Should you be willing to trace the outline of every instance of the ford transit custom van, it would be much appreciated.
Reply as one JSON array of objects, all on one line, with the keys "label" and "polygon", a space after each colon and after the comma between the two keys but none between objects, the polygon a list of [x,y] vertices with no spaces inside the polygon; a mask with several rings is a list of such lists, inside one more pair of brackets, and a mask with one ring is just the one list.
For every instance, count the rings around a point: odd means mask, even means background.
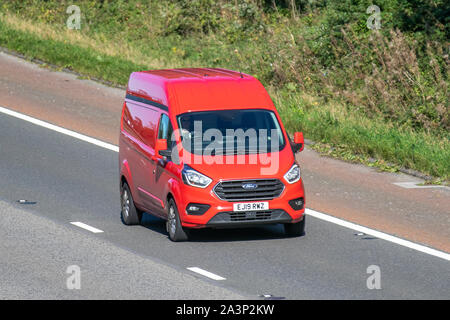
[{"label": "ford transit custom van", "polygon": [[188,241],[191,229],[242,227],[270,224],[283,224],[287,236],[299,236],[305,233],[305,194],[299,165],[295,159],[295,153],[303,150],[304,141],[302,132],[296,132],[292,141],[284,128],[279,115],[268,93],[257,79],[249,75],[229,70],[214,68],[187,68],[183,69],[155,70],[131,73],[129,80],[121,118],[119,148],[121,216],[124,225],[140,224],[144,212],[157,216],[165,220],[169,237],[172,241]]}]

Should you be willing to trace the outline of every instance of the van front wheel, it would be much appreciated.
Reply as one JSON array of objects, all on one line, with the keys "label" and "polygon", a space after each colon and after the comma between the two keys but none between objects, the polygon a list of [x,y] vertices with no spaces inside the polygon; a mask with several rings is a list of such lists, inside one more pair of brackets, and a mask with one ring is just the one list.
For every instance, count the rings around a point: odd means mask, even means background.
[{"label": "van front wheel", "polygon": [[167,232],[168,230],[170,240],[176,242],[183,241],[187,241],[189,238],[189,230],[182,227],[177,208],[174,200],[170,198],[168,205],[168,209]]},{"label": "van front wheel", "polygon": [[284,224],[284,227],[285,233],[287,236],[296,237],[304,235],[305,231],[305,217],[306,219],[305,215],[302,220],[302,221],[295,223],[288,223]]}]

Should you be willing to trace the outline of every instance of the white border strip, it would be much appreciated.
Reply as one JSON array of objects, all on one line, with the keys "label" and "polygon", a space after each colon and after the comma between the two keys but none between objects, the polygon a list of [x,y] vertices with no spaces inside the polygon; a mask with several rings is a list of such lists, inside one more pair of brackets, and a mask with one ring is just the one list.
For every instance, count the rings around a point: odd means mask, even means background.
[{"label": "white border strip", "polygon": [[[325,221],[329,222],[351,229],[406,247],[424,253],[450,261],[450,254],[434,249],[406,240],[378,231],[356,224],[310,209],[306,209],[306,214]],[[48,123],[19,113],[2,107],[0,105],[0,112],[32,123],[70,136],[75,138],[107,149],[116,152],[120,151],[118,147],[84,135]],[[202,270],[199,268],[193,268],[196,269]],[[208,272],[204,270],[201,272]]]},{"label": "white border strip", "polygon": [[226,280],[226,278],[220,276],[210,272],[197,267],[188,267],[187,269],[191,271],[202,275],[211,279],[219,281]]},{"label": "white border strip", "polygon": [[71,224],[79,227],[85,229],[94,233],[102,233],[105,232],[101,230],[94,227],[88,225],[81,222],[70,222]]},{"label": "white border strip", "polygon": [[403,188],[410,189],[417,189],[436,188],[443,188],[449,190],[450,190],[450,187],[438,185],[419,185],[419,183],[417,182],[397,182],[392,184]]},{"label": "white border strip", "polygon": [[0,112],[34,124],[75,138],[98,146],[112,151],[118,152],[119,148],[113,145],[82,134],[51,124],[41,120],[36,119],[26,115],[10,110],[0,106]]},{"label": "white border strip", "polygon": [[359,225],[325,214],[319,212],[308,208],[305,211],[307,215],[329,222],[372,236],[418,251],[437,257],[450,261],[450,254],[434,249],[406,240],[378,231]]}]

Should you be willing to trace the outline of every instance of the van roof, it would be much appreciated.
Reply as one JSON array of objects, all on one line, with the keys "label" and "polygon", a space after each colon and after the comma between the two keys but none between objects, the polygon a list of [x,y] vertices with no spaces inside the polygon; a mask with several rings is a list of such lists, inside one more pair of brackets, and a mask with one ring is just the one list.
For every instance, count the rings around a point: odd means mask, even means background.
[{"label": "van roof", "polygon": [[250,75],[235,71],[218,68],[183,68],[181,69],[169,69],[134,72],[130,75],[127,91],[127,98],[134,100],[138,99],[147,101],[154,105],[161,106],[172,113],[177,114],[195,111],[227,109],[248,108],[260,108],[275,109],[267,92],[259,81]]},{"label": "van roof", "polygon": [[[172,81],[181,79],[198,78],[212,77],[219,78],[235,78],[233,79],[244,77],[242,73],[230,70],[217,68],[180,68],[178,69],[168,69],[156,70],[142,71],[145,73],[157,76]],[[252,77],[248,75],[244,76]]]}]

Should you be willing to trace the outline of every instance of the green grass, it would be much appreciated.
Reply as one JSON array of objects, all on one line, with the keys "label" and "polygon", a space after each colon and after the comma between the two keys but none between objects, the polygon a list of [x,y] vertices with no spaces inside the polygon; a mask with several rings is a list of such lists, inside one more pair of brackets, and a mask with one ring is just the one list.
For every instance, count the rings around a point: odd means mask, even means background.
[{"label": "green grass", "polygon": [[[450,146],[448,137],[440,137],[424,132],[419,132],[407,127],[399,127],[392,123],[379,119],[368,119],[363,113],[345,111],[345,109],[336,107],[332,104],[313,106],[299,96],[292,96],[288,99],[279,98],[279,109],[285,124],[292,131],[298,130],[306,132],[308,137],[321,143],[314,148],[322,153],[354,162],[360,162],[372,166],[376,166],[387,171],[397,171],[399,167],[410,168],[445,180],[449,180],[450,164]],[[299,109],[297,105],[303,105],[304,109]]]},{"label": "green grass", "polygon": [[[407,109],[399,118],[383,109],[375,110],[362,99],[371,93],[374,97],[378,92],[365,92],[355,83],[363,82],[361,76],[365,71],[361,68],[360,74],[345,74],[342,70],[353,70],[338,63],[336,71],[329,67],[326,82],[322,82],[322,67],[314,50],[321,51],[327,44],[314,39],[317,24],[323,22],[324,16],[320,13],[306,15],[296,22],[283,18],[283,24],[267,15],[262,23],[274,26],[270,36],[263,31],[243,30],[243,26],[201,34],[198,30],[182,35],[171,32],[164,34],[166,28],[159,19],[149,23],[132,3],[128,6],[123,2],[107,14],[95,5],[88,13],[93,20],[84,30],[69,32],[64,28],[65,12],[52,1],[39,6],[31,6],[29,11],[16,15],[6,11],[0,17],[0,45],[31,58],[36,58],[63,68],[68,68],[89,77],[100,79],[120,85],[126,85],[130,73],[137,70],[195,66],[222,67],[240,70],[257,76],[268,89],[289,132],[300,130],[305,133],[305,137],[317,142],[313,148],[327,155],[378,167],[384,170],[394,171],[401,167],[413,169],[446,181],[450,180],[450,135],[445,126],[439,126],[440,119],[435,112],[445,99],[446,93],[429,81],[428,87],[420,83],[409,91],[393,91],[385,94],[400,94],[397,101],[406,105],[412,101],[418,100],[428,122],[420,123],[410,117],[411,110]],[[311,43],[312,52],[302,51],[307,49],[297,42],[298,47],[290,46],[291,39],[310,32],[314,35],[305,40]],[[356,95],[348,97],[342,94],[342,87],[347,82],[355,82],[347,91]],[[416,99],[411,92],[423,93],[426,89],[430,96],[439,98]],[[301,27],[290,32],[285,28],[291,23]],[[61,11],[59,16],[46,6],[55,6]],[[428,83],[426,69],[420,69],[421,73],[426,75],[420,80]],[[343,58],[339,63],[350,65],[359,61],[348,61]],[[396,84],[394,79],[387,77],[386,81]],[[303,75],[298,67],[303,65],[305,69]],[[85,0],[84,4],[95,3]],[[449,108],[444,105],[444,113]]]},{"label": "green grass", "polygon": [[130,73],[136,70],[141,70],[146,69],[146,66],[136,64],[118,57],[114,57],[99,53],[89,49],[66,43],[49,39],[42,39],[32,34],[12,29],[0,21],[0,44],[7,48],[18,52],[31,59],[36,58],[67,69],[73,70],[80,73],[111,82],[115,84],[126,84]]}]

